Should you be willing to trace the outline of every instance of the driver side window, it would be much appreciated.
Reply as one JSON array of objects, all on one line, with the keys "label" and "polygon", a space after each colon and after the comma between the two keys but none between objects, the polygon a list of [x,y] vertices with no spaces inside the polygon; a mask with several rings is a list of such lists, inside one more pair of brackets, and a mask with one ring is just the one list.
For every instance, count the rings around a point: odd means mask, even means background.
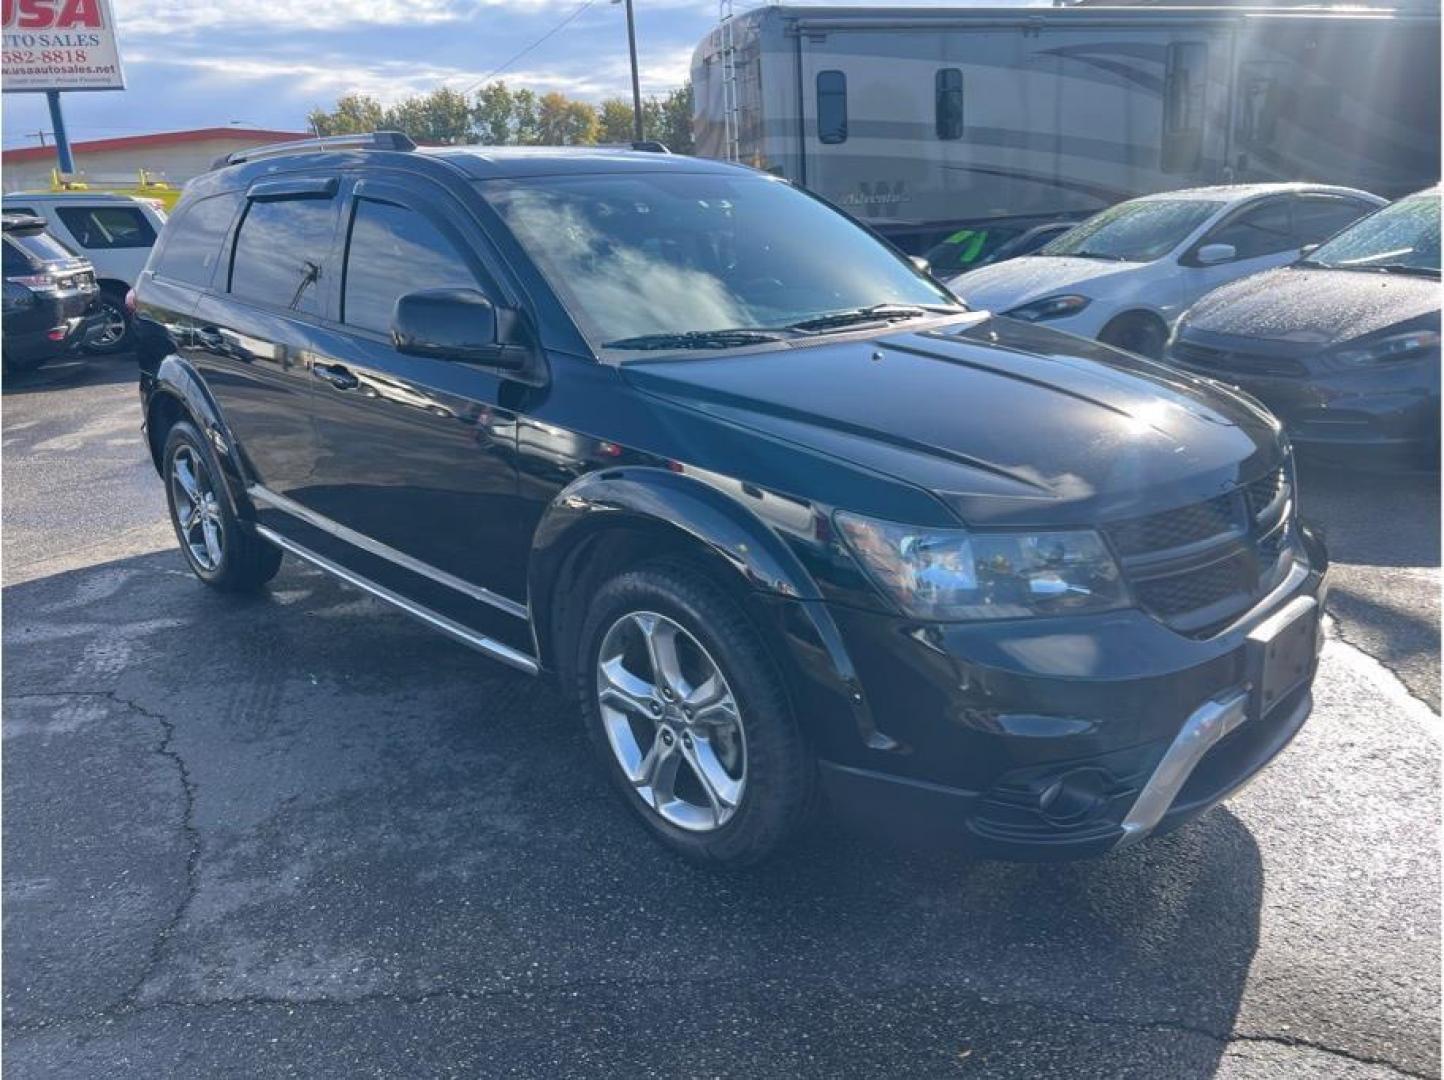
[{"label": "driver side window", "polygon": [[348,244],[344,280],[343,321],[349,325],[384,335],[390,333],[395,302],[405,293],[433,288],[463,288],[484,291],[457,248],[426,217],[412,209],[369,198],[357,198]]},{"label": "driver side window", "polygon": [[1297,249],[1299,245],[1293,231],[1288,202],[1282,199],[1272,199],[1239,212],[1223,222],[1201,241],[1199,245],[1226,244],[1233,246],[1237,260],[1250,259]]}]

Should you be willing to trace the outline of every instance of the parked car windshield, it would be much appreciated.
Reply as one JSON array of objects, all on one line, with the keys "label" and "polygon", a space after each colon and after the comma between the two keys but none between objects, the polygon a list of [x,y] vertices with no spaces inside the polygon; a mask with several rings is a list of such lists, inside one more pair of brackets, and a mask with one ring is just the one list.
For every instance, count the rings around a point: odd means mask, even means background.
[{"label": "parked car windshield", "polygon": [[1147,199],[1125,202],[1100,212],[1046,245],[1037,254],[1041,256],[1074,256],[1119,261],[1148,262],[1168,254],[1223,205],[1219,201],[1190,199],[1168,200]]},{"label": "parked car windshield", "polygon": [[819,332],[867,321],[865,309],[878,309],[890,317],[921,316],[935,310],[965,310],[956,299],[844,215],[780,182],[758,176],[660,172],[643,174],[574,176],[483,182],[482,189],[595,345],[613,349],[673,347],[722,348],[766,342],[769,331]]},{"label": "parked car windshield", "polygon": [[1388,271],[1439,274],[1441,254],[1440,206],[1438,192],[1431,191],[1403,198],[1359,221],[1317,249],[1304,261],[1304,265],[1337,269]]}]

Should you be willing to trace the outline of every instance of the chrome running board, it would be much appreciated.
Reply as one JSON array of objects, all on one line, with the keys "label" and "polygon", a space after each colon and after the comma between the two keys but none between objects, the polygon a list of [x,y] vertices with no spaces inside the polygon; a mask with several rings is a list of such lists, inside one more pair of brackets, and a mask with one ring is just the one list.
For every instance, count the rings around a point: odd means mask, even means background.
[{"label": "chrome running board", "polygon": [[448,636],[501,662],[533,675],[539,673],[539,665],[533,657],[478,633],[443,615],[406,598],[391,590],[342,567],[331,560],[277,533],[268,527],[259,524],[254,526],[256,532],[270,542],[339,579],[393,606]]}]

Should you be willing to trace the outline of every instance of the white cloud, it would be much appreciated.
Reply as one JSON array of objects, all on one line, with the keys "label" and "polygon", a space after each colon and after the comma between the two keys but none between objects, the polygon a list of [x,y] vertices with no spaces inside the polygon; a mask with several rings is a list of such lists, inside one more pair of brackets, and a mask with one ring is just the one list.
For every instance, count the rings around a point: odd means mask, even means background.
[{"label": "white cloud", "polygon": [[[190,55],[137,48],[127,52],[126,64],[167,66],[189,71],[212,85],[271,83],[273,92],[304,99],[307,104],[328,105],[345,93],[363,93],[388,103],[443,87],[464,91],[478,83],[488,72],[394,60],[361,63],[353,56],[323,56],[303,61],[288,59],[263,60],[253,55]],[[537,69],[510,71],[498,76],[514,87],[529,87],[540,92],[558,90],[570,96],[590,100],[630,94],[629,61],[625,55],[599,62],[578,58]],[[642,58],[641,82],[644,94],[662,94],[676,87],[687,77],[692,49],[685,47]]]},{"label": "white cloud", "polygon": [[[118,23],[123,36],[134,37],[185,34],[211,29],[272,28],[279,33],[395,26],[418,26],[468,22],[484,12],[494,19],[497,8],[505,8],[508,15],[524,17],[543,12],[573,10],[581,0],[308,0],[213,0],[209,3],[197,3],[193,0],[128,0],[118,6]],[[687,8],[715,13],[713,0],[649,0],[650,8]],[[598,8],[607,0],[593,0]]]}]

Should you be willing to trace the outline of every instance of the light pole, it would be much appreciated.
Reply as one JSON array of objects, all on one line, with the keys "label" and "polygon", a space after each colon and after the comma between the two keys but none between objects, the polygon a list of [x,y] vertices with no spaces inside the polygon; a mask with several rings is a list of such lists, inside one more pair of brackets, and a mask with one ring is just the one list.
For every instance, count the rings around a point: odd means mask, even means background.
[{"label": "light pole", "polygon": [[633,8],[632,0],[611,0],[611,4],[625,3],[630,61],[634,118],[634,140],[640,142],[644,140],[642,100],[641,101]]}]

